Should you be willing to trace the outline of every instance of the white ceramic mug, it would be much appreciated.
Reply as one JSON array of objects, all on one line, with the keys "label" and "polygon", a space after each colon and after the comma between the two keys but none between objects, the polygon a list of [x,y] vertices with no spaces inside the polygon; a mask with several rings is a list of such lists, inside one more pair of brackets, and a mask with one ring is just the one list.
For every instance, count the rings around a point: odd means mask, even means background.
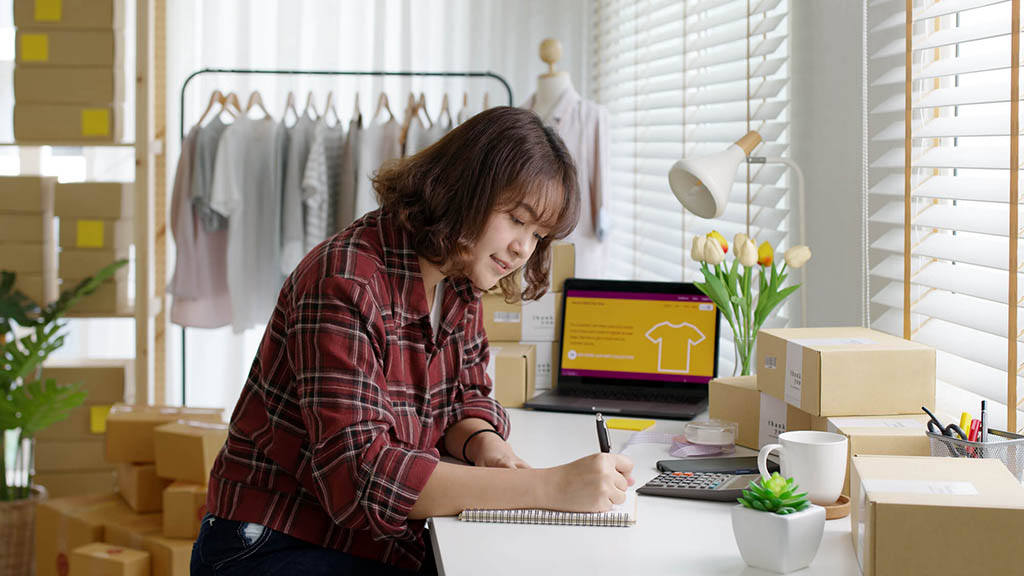
[{"label": "white ceramic mug", "polygon": [[810,501],[815,504],[825,506],[833,504],[837,501],[844,484],[847,467],[848,441],[846,436],[834,433],[817,431],[790,431],[779,435],[779,444],[771,444],[763,446],[758,455],[758,467],[762,477],[768,478],[767,457],[773,451],[779,451],[781,474],[785,477],[793,477],[801,492],[806,492]]}]

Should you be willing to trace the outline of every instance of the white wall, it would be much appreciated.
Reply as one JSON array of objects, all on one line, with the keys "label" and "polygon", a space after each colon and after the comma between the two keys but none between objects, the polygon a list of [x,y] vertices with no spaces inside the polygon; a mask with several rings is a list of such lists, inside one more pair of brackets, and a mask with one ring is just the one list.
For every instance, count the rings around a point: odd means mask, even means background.
[{"label": "white wall", "polygon": [[862,214],[861,191],[861,149],[862,141],[861,98],[862,2],[850,0],[791,0],[791,65],[792,83],[791,128],[792,156],[806,174],[806,239],[814,254],[807,270],[807,326],[845,326],[862,324],[862,276],[861,236]]}]

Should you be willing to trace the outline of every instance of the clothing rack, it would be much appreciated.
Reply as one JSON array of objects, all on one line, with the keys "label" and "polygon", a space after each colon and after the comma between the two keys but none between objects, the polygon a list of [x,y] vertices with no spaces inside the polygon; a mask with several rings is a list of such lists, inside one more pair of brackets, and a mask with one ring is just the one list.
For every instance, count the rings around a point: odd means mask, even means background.
[{"label": "clothing rack", "polygon": [[[249,76],[253,75],[296,76],[329,76],[413,77],[474,78],[489,78],[500,82],[507,93],[509,106],[514,106],[513,93],[510,85],[502,76],[488,71],[467,71],[463,72],[453,71],[431,72],[403,71],[382,71],[318,70],[260,69],[239,69],[204,68],[193,72],[187,77],[181,88],[179,104],[180,115],[179,124],[180,142],[184,141],[186,134],[185,124],[186,114],[186,92],[191,81],[199,76],[216,74]],[[181,347],[181,394],[182,406],[187,406],[186,389],[187,378],[186,365],[186,339],[187,327],[182,326]]]}]

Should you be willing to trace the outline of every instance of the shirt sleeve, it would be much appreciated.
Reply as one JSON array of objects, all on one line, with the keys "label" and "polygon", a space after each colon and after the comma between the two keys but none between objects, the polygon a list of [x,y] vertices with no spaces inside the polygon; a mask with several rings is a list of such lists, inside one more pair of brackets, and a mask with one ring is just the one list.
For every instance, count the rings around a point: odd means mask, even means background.
[{"label": "shirt sleeve", "polygon": [[408,515],[439,460],[438,450],[413,450],[393,443],[391,431],[396,424],[384,377],[382,362],[385,340],[382,320],[371,295],[362,284],[338,276],[322,280],[298,301],[294,318],[288,336],[303,420],[309,435],[313,486],[320,503],[336,523],[350,529],[369,530],[375,539],[416,537],[408,526]]},{"label": "shirt sleeve", "polygon": [[231,129],[235,126],[227,128],[218,143],[217,152],[217,160],[214,165],[209,204],[211,209],[226,217],[230,217],[236,210],[240,203],[240,176],[239,171],[245,169],[241,164],[241,150],[237,147],[244,144],[235,142],[236,131]]},{"label": "shirt sleeve", "polygon": [[489,422],[502,437],[507,439],[510,431],[508,416],[504,408],[490,395],[493,385],[486,371],[489,359],[489,346],[483,325],[482,302],[478,299],[467,309],[466,335],[463,356],[463,363],[459,379],[459,387],[453,412],[452,424],[468,418],[479,418]]}]

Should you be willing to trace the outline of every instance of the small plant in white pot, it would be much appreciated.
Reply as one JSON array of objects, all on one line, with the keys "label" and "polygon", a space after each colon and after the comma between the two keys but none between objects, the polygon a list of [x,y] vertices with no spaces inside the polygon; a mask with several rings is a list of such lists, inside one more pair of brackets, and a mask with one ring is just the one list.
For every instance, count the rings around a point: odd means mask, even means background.
[{"label": "small plant in white pot", "polygon": [[737,544],[744,561],[751,566],[780,573],[787,573],[807,567],[815,557],[823,535],[826,516],[824,508],[810,504],[805,493],[798,493],[799,488],[792,478],[786,479],[776,472],[769,478],[762,478],[751,482],[732,511],[732,525]]}]

